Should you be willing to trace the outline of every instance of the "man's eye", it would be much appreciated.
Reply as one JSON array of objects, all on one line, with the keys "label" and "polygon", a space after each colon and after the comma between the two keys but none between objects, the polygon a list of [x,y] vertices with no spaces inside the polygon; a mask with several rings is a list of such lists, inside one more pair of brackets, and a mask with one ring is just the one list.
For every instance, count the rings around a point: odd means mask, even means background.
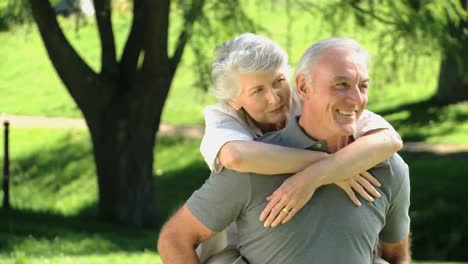
[{"label": "man's eye", "polygon": [[369,86],[368,84],[364,84],[359,87],[363,90],[367,90]]},{"label": "man's eye", "polygon": [[336,84],[336,87],[339,89],[345,89],[347,87],[347,83],[343,82],[341,83]]}]

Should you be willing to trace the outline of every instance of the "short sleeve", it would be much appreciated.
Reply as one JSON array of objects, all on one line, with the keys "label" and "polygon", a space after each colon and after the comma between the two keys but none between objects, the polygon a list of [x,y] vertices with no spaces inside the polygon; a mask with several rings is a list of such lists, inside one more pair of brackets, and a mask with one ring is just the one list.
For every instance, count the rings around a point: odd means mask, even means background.
[{"label": "short sleeve", "polygon": [[205,133],[202,139],[200,147],[200,151],[211,171],[216,172],[220,172],[223,167],[221,163],[218,161],[217,156],[222,146],[228,142],[238,140],[251,141],[254,137],[251,131],[240,123],[238,120],[226,113],[210,108],[206,108],[204,112],[205,122]]},{"label": "short sleeve", "polygon": [[220,232],[226,228],[231,223],[237,220],[250,200],[250,175],[245,173],[241,174],[230,170],[223,170],[220,174],[212,173],[209,178],[201,188],[193,193],[191,197],[187,200],[187,205],[189,209],[196,218],[207,227],[213,231]]},{"label": "short sleeve", "polygon": [[396,137],[397,138],[402,139],[399,135],[390,123],[389,123],[382,117],[370,111],[366,110],[364,110],[364,111],[359,119],[357,123],[356,132],[354,136],[354,138],[356,138],[360,137],[366,133],[373,130],[380,129],[388,129],[394,133]]},{"label": "short sleeve", "polygon": [[394,155],[390,160],[390,164],[392,173],[391,177],[398,179],[398,184],[393,189],[394,194],[390,197],[389,208],[386,214],[386,220],[385,225],[379,236],[380,240],[389,243],[395,243],[401,241],[409,234],[410,228],[409,205],[410,207],[410,187],[409,170],[407,165],[398,155]]}]

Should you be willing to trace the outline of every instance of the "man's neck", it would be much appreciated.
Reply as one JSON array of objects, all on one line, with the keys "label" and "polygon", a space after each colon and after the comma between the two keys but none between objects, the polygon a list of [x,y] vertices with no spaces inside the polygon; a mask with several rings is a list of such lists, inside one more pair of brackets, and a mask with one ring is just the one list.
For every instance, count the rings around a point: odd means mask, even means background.
[{"label": "man's neck", "polygon": [[299,125],[304,131],[308,136],[315,140],[320,141],[325,141],[331,154],[343,148],[352,142],[353,140],[352,136],[341,136],[343,135],[335,136],[329,136],[333,134],[326,130],[322,127],[320,127],[319,122],[317,122],[313,119],[306,116],[301,116],[299,119]]}]

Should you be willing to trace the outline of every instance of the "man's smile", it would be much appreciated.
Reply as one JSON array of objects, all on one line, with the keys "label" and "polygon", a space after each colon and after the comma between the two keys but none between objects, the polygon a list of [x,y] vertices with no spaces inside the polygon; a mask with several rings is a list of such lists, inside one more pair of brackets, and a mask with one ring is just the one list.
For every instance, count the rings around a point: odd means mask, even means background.
[{"label": "man's smile", "polygon": [[357,112],[357,110],[348,111],[339,109],[338,109],[335,111],[341,115],[348,116],[352,116],[356,114]]}]

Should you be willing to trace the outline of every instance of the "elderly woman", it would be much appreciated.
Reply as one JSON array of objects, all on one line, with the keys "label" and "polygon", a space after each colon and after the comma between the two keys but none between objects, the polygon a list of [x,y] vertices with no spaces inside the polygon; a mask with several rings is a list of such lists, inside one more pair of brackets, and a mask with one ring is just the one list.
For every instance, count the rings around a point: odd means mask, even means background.
[{"label": "elderly woman", "polygon": [[[246,33],[226,42],[216,49],[217,56],[212,64],[211,74],[213,82],[212,91],[219,101],[216,105],[206,106],[205,113],[206,127],[200,150],[211,170],[218,173],[223,167],[242,172],[249,172],[269,175],[293,173],[271,196],[265,198],[268,202],[258,221],[264,221],[264,227],[274,227],[290,220],[304,205],[321,185],[334,183],[342,189],[358,207],[361,203],[354,193],[358,193],[369,202],[380,195],[372,185],[379,186],[379,182],[365,171],[395,154],[402,146],[401,139],[391,126],[383,118],[368,111],[364,111],[357,121],[354,137],[355,141],[332,154],[302,149],[296,149],[256,142],[254,139],[266,133],[284,128],[289,117],[296,115],[300,112],[300,102],[291,98],[291,89],[288,78],[289,74],[288,59],[286,52],[278,45],[269,39],[258,35]],[[199,254],[202,261],[228,246],[236,246],[235,228],[232,224],[227,234],[222,234],[202,244]],[[353,115],[353,113],[337,113],[343,115]]]}]

